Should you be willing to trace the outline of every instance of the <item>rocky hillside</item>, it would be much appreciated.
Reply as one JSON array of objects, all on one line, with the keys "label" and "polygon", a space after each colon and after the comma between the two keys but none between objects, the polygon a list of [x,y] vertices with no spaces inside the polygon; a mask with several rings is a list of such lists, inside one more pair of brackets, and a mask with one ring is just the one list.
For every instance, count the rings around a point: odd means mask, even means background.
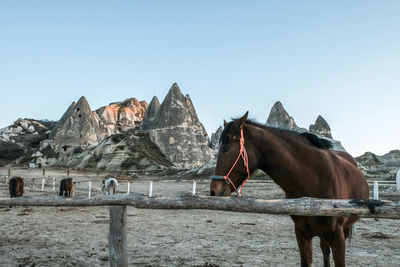
[{"label": "rocky hillside", "polygon": [[367,152],[360,156],[355,158],[357,162],[361,165],[360,167],[363,171],[367,178],[390,179],[394,178],[398,170],[400,170],[400,150],[394,150],[382,156],[375,155],[375,153]]},{"label": "rocky hillside", "polygon": [[24,164],[30,162],[34,154],[43,148],[41,145],[43,140],[48,139],[52,130],[56,124],[55,122],[29,119],[18,119],[14,124],[0,130],[0,165],[4,165],[13,162],[20,164]]}]

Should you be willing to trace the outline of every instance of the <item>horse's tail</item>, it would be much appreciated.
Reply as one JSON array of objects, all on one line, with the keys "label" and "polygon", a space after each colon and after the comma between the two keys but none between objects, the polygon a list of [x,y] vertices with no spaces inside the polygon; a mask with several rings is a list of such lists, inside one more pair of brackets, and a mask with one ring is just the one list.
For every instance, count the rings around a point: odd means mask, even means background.
[{"label": "horse's tail", "polygon": [[60,187],[59,196],[62,196],[63,194],[64,184],[64,180],[61,180],[60,183]]}]

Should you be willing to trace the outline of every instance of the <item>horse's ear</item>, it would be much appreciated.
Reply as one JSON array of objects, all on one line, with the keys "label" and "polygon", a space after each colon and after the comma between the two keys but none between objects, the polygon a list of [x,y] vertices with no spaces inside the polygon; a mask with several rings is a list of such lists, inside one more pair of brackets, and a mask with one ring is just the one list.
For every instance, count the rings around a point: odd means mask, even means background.
[{"label": "horse's ear", "polygon": [[226,127],[228,123],[224,120],[223,123],[224,127]]},{"label": "horse's ear", "polygon": [[243,129],[244,123],[246,122],[248,115],[248,110],[239,120],[240,129]]}]

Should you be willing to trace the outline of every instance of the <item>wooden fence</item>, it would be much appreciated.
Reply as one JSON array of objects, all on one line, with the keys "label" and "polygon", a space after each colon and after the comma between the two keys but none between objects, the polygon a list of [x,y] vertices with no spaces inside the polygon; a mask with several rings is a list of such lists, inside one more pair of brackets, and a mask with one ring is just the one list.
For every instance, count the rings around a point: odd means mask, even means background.
[{"label": "wooden fence", "polygon": [[251,198],[245,197],[241,198],[233,197],[227,197],[223,198],[187,195],[172,198],[160,197],[150,197],[142,195],[131,194],[127,195],[96,196],[91,198],[65,198],[57,196],[53,197],[25,197],[8,199],[0,198],[0,205],[27,206],[110,206],[110,223],[109,246],[110,266],[127,266],[126,235],[126,206],[129,205],[137,208],[156,209],[200,209],[259,213],[284,214],[306,216],[356,216],[370,218],[379,218],[400,219],[400,202],[383,201],[375,200],[337,200],[308,198],[290,199],[268,200]]}]

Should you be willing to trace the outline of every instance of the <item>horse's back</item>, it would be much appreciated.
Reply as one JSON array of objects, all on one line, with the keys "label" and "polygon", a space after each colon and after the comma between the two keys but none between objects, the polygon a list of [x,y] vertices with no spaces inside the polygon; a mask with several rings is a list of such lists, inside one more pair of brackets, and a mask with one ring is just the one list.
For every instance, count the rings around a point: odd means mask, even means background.
[{"label": "horse's back", "polygon": [[369,198],[369,188],[366,179],[357,166],[357,163],[351,155],[347,153],[342,151],[338,151],[330,150],[332,154],[331,158],[333,163],[333,179],[337,179],[338,192],[338,196],[336,198],[348,199],[353,198]]}]

